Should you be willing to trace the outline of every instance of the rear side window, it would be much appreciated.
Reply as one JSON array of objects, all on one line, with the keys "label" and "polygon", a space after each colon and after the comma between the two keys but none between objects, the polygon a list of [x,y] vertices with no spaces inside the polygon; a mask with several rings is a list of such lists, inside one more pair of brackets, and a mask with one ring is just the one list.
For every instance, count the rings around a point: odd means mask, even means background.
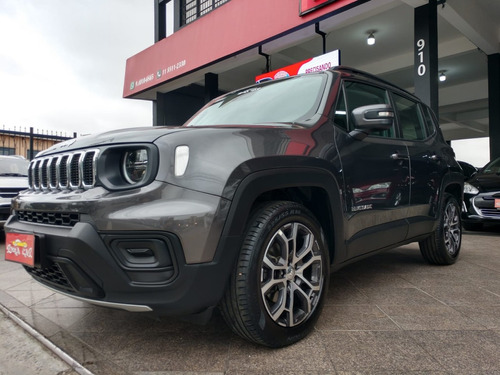
[{"label": "rear side window", "polygon": [[427,125],[418,102],[406,98],[396,94],[394,94],[393,98],[398,115],[402,138],[409,140],[422,140],[427,138]]}]

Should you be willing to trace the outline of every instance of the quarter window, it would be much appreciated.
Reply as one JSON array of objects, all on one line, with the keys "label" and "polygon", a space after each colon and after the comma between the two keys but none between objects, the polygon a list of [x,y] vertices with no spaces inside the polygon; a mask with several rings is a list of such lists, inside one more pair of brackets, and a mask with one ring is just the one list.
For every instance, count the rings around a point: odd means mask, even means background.
[{"label": "quarter window", "polygon": [[423,111],[424,115],[427,132],[427,136],[433,135],[436,130],[436,123],[433,115],[430,108],[425,106],[422,106]]},{"label": "quarter window", "polygon": [[342,87],[339,93],[337,104],[334,115],[334,124],[346,131],[348,131],[348,126],[347,111],[345,101],[344,91]]}]

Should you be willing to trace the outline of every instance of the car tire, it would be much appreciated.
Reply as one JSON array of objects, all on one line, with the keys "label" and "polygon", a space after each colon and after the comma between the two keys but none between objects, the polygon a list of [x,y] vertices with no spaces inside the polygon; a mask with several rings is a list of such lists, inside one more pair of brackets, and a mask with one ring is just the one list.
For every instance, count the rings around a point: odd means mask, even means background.
[{"label": "car tire", "polygon": [[422,256],[429,264],[446,265],[454,264],[460,252],[462,231],[460,212],[460,207],[456,199],[451,194],[445,194],[444,199],[443,211],[441,213],[437,227],[431,235],[419,243]]},{"label": "car tire", "polygon": [[223,317],[232,330],[247,340],[270,347],[283,347],[294,343],[302,339],[313,329],[322,308],[329,281],[329,258],[321,227],[312,214],[303,206],[294,202],[280,201],[265,204],[256,211],[250,221],[237,263],[220,306]]}]

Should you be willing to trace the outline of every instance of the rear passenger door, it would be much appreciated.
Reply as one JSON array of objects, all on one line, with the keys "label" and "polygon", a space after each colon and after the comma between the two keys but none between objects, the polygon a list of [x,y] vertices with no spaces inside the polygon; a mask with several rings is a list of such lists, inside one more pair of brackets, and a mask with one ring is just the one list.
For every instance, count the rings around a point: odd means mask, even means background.
[{"label": "rear passenger door", "polygon": [[[361,140],[346,137],[346,145],[338,145],[340,154],[344,179],[344,188],[346,199],[346,217],[345,236],[347,240],[348,257],[352,258],[390,245],[405,240],[407,232],[407,213],[409,198],[409,159],[405,141],[398,137],[395,125],[390,129],[373,133]],[[341,95],[337,103],[334,121],[339,128],[343,128],[348,132],[354,130],[354,123],[352,117],[352,110],[361,106],[377,104],[390,104],[389,93],[383,88],[361,82],[345,81]]]},{"label": "rear passenger door", "polygon": [[441,183],[442,175],[447,166],[443,164],[443,157],[439,144],[435,121],[429,108],[410,97],[400,94],[392,93],[393,100],[401,133],[401,137],[407,146],[410,158],[410,173],[411,177],[408,219],[410,223],[408,239],[430,231],[434,223],[438,203],[438,194]]}]

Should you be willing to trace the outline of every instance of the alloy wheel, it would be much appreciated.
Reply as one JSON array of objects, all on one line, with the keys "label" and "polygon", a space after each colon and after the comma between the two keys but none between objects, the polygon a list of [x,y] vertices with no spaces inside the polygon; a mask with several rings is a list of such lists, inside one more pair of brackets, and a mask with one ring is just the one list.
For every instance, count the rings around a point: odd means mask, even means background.
[{"label": "alloy wheel", "polygon": [[296,222],[292,222],[284,225],[277,230],[270,239],[263,257],[261,272],[261,295],[268,314],[274,322],[281,326],[288,327],[293,327],[307,320],[316,309],[323,286],[323,271],[321,253],[313,232],[303,224]]}]

